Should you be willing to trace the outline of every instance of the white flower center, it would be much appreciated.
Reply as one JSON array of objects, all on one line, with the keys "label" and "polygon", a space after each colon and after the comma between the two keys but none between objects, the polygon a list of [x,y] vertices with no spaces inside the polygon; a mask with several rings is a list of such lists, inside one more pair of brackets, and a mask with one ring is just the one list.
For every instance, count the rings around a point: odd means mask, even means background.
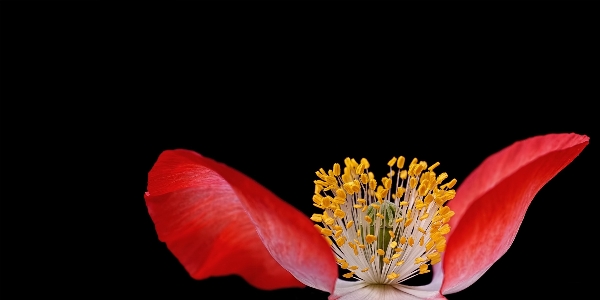
[{"label": "white flower center", "polygon": [[[429,272],[428,266],[440,262],[441,258],[440,254],[445,250],[446,242],[444,235],[451,230],[447,223],[454,213],[444,204],[455,196],[455,191],[451,188],[456,184],[456,179],[439,186],[448,176],[445,172],[436,177],[433,171],[440,163],[436,163],[428,168],[426,162],[413,159],[407,170],[402,170],[406,158],[401,157],[389,160],[390,171],[379,186],[372,172],[368,172],[369,162],[363,158],[359,164],[355,159],[346,158],[342,175],[339,164],[334,164],[333,169],[326,172],[321,168],[316,174],[322,180],[315,180],[314,205],[324,211],[320,214],[313,214],[311,220],[321,224],[314,225],[328,242],[337,257],[337,264],[350,271],[342,276],[346,278],[355,278],[373,284],[396,284],[415,276]],[[397,172],[393,170],[394,165],[398,168]],[[394,193],[390,192],[394,184]]]}]

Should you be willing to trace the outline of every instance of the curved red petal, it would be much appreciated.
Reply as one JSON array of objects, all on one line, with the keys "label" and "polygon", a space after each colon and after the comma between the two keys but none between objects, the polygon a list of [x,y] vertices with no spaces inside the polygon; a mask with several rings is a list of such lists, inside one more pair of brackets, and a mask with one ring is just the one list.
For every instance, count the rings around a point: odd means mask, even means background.
[{"label": "curved red petal", "polygon": [[589,142],[589,137],[575,134],[552,134],[531,138],[518,142],[489,157],[475,170],[471,173],[459,187],[455,198],[447,204],[457,213],[450,222],[452,230],[447,239],[447,246],[443,261],[444,278],[441,291],[445,294],[457,292],[467,287],[477,280],[484,272],[508,250],[515,237],[525,213],[535,194],[552,178],[578,155]]},{"label": "curved red petal", "polygon": [[272,289],[288,287],[302,287],[303,283],[325,291],[332,292],[337,276],[337,267],[331,250],[306,216],[248,177],[233,169],[189,150],[174,150],[163,152],[149,174],[148,191],[145,196],[149,212],[155,224],[158,235],[194,278],[201,279],[211,276],[238,274],[251,284],[261,289]]}]

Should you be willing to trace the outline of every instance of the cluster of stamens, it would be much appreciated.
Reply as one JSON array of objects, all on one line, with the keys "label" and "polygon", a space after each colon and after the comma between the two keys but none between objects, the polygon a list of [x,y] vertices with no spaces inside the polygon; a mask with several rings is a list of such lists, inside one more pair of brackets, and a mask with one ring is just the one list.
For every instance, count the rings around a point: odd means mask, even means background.
[{"label": "cluster of stamens", "polygon": [[428,167],[426,162],[415,159],[409,164],[408,169],[403,170],[405,158],[401,156],[388,161],[390,172],[378,184],[372,172],[368,172],[369,162],[364,158],[358,163],[355,159],[345,158],[343,173],[339,164],[334,164],[333,169],[326,172],[322,168],[316,173],[320,180],[315,180],[315,194],[313,198],[314,205],[324,211],[320,214],[313,214],[311,220],[320,224],[314,224],[334,251],[338,265],[348,271],[342,277],[359,279],[374,284],[392,284],[399,283],[419,274],[430,273],[429,266],[440,262],[441,258],[440,254],[445,250],[446,242],[444,235],[451,231],[447,221],[455,214],[445,203],[456,195],[452,188],[456,183],[455,179],[442,185],[442,183],[448,176],[445,172],[437,176],[433,170],[439,165],[439,161]]}]

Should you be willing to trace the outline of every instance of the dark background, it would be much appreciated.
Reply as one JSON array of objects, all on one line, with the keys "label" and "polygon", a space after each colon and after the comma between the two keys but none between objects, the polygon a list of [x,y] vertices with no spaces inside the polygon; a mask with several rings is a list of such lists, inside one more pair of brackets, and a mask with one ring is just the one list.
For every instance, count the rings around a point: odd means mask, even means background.
[{"label": "dark background", "polygon": [[[374,24],[369,20],[331,20],[335,8],[306,18],[311,9],[278,7],[287,14],[278,15],[262,12],[269,6],[239,6],[123,7],[94,3],[90,5],[60,4],[19,6],[2,3],[2,174],[10,178],[1,185],[8,196],[2,198],[2,252],[3,286],[17,288],[22,295],[42,293],[48,295],[152,297],[174,299],[256,298],[267,299],[326,299],[327,294],[310,288],[273,291],[258,291],[236,276],[194,281],[157,237],[143,200],[148,173],[161,152],[168,149],[190,149],[242,171],[309,216],[314,212],[311,201],[315,171],[349,157],[368,158],[377,176],[384,174],[386,162],[393,156],[417,157],[430,163],[441,161],[441,169],[460,182],[486,157],[519,140],[547,133],[574,132],[592,137],[589,147],[541,190],[531,204],[512,247],[481,279],[463,292],[446,296],[450,299],[507,298],[521,295],[589,297],[591,277],[585,274],[596,266],[594,257],[597,148],[595,144],[597,121],[597,51],[585,30],[594,24],[583,18],[523,22],[513,28],[491,20],[478,27],[461,18],[445,19],[429,30],[403,24]],[[492,15],[476,17],[477,24]]]}]

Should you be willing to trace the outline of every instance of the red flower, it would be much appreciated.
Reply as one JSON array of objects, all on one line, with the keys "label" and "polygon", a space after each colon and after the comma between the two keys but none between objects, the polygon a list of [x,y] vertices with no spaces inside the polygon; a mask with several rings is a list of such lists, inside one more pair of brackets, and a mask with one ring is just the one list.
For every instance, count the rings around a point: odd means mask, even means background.
[{"label": "red flower", "polygon": [[[451,189],[453,184],[435,185],[433,171],[419,175],[427,166],[410,165],[406,184],[396,184],[398,193],[404,186],[413,196],[409,208],[402,210],[401,195],[389,191],[391,183],[368,194],[369,178],[359,179],[362,171],[354,173],[359,163],[347,161],[355,180],[341,178],[339,170],[319,172],[322,179],[339,178],[329,184],[347,192],[339,192],[336,203],[317,198],[314,205],[329,211],[329,215],[318,214],[312,218],[327,227],[323,232],[333,246],[328,245],[307,217],[250,178],[227,166],[188,150],[163,151],[149,174],[146,203],[160,240],[164,242],[193,278],[202,279],[212,276],[238,274],[255,287],[266,289],[309,286],[331,293],[331,299],[362,299],[366,297],[394,299],[445,298],[441,295],[461,291],[473,283],[508,250],[514,239],[527,208],[540,188],[575,158],[589,142],[589,137],[575,134],[549,134],[518,142],[489,157],[461,183],[454,197],[442,212],[454,211],[452,218],[433,218],[451,196],[440,196]],[[429,216],[415,208],[427,230],[414,226],[412,246],[431,256],[417,256],[415,264],[407,273],[428,272],[428,263],[434,267],[434,279],[429,285],[417,287],[404,286],[399,281],[410,274],[396,274],[401,269],[398,255],[392,263],[390,253],[414,250],[391,240],[395,232],[385,233],[385,220],[395,220],[409,227],[409,210],[416,206],[428,206],[425,195],[437,193],[435,202],[428,198],[433,214]],[[339,281],[336,263],[348,268],[358,281]],[[360,198],[351,196],[353,183],[360,189],[361,181],[366,203],[355,202]],[[335,237],[352,235],[360,240],[350,246]],[[347,221],[360,215],[369,222],[356,227]],[[443,237],[431,238],[436,231],[446,233],[440,226],[447,223],[452,230]],[[382,208],[376,218],[377,202],[389,204],[389,217],[384,216],[387,212]],[[377,249],[375,239],[386,240],[383,249]],[[365,262],[366,253],[382,256]],[[357,264],[356,268],[348,267],[346,256]],[[419,186],[410,183],[411,176],[421,181]],[[318,183],[319,189],[328,188],[328,183]],[[418,247],[420,235],[426,238]],[[369,225],[374,218],[382,222]],[[426,174],[431,177],[430,183],[426,183]],[[322,218],[330,218],[327,225]],[[371,240],[364,237],[371,232]],[[352,201],[345,205],[344,198]],[[359,273],[364,266],[364,276]]]}]

